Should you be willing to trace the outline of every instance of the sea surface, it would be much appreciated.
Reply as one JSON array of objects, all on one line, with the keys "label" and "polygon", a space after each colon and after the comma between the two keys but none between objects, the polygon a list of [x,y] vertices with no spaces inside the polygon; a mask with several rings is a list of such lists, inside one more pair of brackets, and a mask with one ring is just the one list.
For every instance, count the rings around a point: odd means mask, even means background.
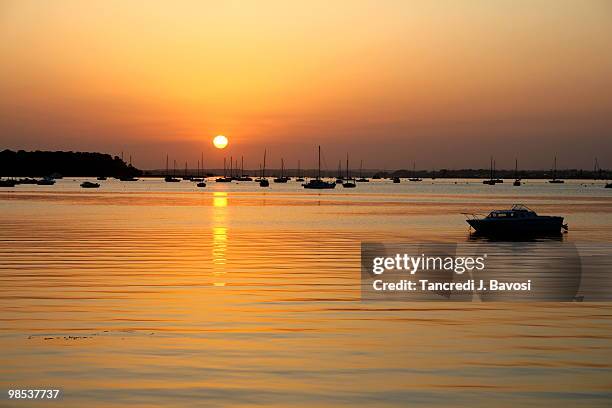
[{"label": "sea surface", "polygon": [[[542,180],[529,180],[522,186],[481,184],[479,180],[428,180],[395,184],[385,180],[359,184],[356,189],[306,190],[293,181],[263,189],[254,183],[210,183],[202,190],[190,182],[166,183],[159,179],[145,179],[134,182],[102,181],[100,189],[80,189],[81,179],[62,179],[54,186],[21,185],[0,191],[0,392],[0,406],[125,407],[218,407],[407,406],[516,407],[573,406],[606,407],[612,406],[612,303],[582,303],[360,302],[360,242],[463,242],[471,240],[463,212],[485,212],[521,202],[542,214],[563,215],[570,228],[561,240],[579,243],[612,243],[612,189],[604,189],[601,181],[571,181],[553,186]],[[8,401],[7,388],[62,388],[62,402]]]}]

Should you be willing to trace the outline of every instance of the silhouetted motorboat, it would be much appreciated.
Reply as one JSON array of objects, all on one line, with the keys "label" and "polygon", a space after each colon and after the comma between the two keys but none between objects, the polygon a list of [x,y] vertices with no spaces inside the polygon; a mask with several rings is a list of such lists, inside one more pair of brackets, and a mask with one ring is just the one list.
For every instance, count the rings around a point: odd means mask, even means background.
[{"label": "silhouetted motorboat", "polygon": [[321,179],[321,148],[322,147],[318,146],[318,171],[316,179],[311,179],[306,183],[301,185],[307,189],[334,189],[337,183],[330,182],[326,182]]},{"label": "silhouetted motorboat", "polygon": [[567,225],[563,225],[563,217],[557,216],[544,216],[538,215],[532,210],[521,204],[515,204],[508,210],[495,210],[490,213],[484,218],[480,218],[475,214],[465,214],[469,217],[466,221],[476,232],[482,235],[494,236],[501,235],[519,235],[560,234],[562,228],[567,230]]},{"label": "silhouetted motorboat", "polygon": [[44,177],[44,178],[37,181],[37,184],[40,185],[54,185],[56,182],[53,178],[49,177]]},{"label": "silhouetted motorboat", "polygon": [[393,183],[397,183],[396,184],[401,182],[400,177],[393,177],[392,179]]},{"label": "silhouetted motorboat", "polygon": [[197,187],[202,188],[206,187],[206,183],[203,181],[197,183]]},{"label": "silhouetted motorboat", "polygon": [[554,159],[553,178],[547,182],[555,184],[560,184],[564,183],[564,180],[558,179],[556,178],[557,166],[557,159],[555,155]]},{"label": "silhouetted motorboat", "polygon": [[79,185],[83,188],[99,188],[100,186],[100,184],[87,181],[84,182]]},{"label": "silhouetted motorboat", "polygon": [[13,187],[17,184],[15,180],[13,179],[0,179],[0,187]]}]

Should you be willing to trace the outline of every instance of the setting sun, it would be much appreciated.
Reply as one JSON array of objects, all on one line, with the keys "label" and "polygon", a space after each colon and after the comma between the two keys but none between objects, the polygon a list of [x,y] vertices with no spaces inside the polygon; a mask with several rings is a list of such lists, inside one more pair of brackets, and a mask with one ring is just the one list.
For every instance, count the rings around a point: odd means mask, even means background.
[{"label": "setting sun", "polygon": [[219,135],[213,138],[213,144],[216,148],[221,149],[225,148],[228,144],[228,139],[227,137],[222,135]]}]

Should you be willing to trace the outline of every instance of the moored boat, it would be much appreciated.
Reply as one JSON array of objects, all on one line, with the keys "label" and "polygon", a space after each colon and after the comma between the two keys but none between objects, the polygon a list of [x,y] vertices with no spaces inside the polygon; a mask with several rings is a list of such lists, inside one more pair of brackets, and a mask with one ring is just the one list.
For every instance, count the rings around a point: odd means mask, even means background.
[{"label": "moored boat", "polygon": [[337,183],[331,182],[327,182],[321,179],[321,148],[322,147],[318,146],[318,171],[316,179],[311,179],[306,183],[301,185],[307,189],[334,189]]},{"label": "moored boat", "polygon": [[546,216],[538,215],[536,212],[521,204],[516,204],[507,210],[496,210],[492,211],[485,217],[479,217],[475,214],[465,214],[469,217],[466,221],[478,234],[490,236],[502,236],[506,235],[521,236],[527,236],[547,234],[560,234],[562,229],[567,230],[567,225],[563,223],[563,217],[559,216]]},{"label": "moored boat", "polygon": [[79,185],[83,188],[99,188],[100,186],[100,184],[99,183],[95,183],[87,181],[84,182]]}]

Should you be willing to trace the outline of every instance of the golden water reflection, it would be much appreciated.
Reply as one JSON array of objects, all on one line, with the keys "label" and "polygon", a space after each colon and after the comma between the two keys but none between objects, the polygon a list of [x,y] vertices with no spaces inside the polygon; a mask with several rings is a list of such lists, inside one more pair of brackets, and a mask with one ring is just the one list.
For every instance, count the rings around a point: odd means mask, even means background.
[{"label": "golden water reflection", "polygon": [[[212,225],[212,238],[213,242],[212,249],[212,259],[213,267],[212,274],[217,277],[226,274],[228,238],[227,216],[228,197],[226,192],[214,192],[212,199],[213,210],[212,215],[213,220]],[[214,281],[213,286],[225,286],[225,282],[219,281]]]}]

